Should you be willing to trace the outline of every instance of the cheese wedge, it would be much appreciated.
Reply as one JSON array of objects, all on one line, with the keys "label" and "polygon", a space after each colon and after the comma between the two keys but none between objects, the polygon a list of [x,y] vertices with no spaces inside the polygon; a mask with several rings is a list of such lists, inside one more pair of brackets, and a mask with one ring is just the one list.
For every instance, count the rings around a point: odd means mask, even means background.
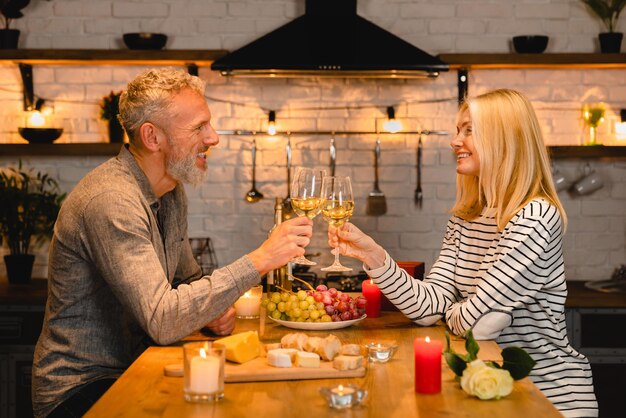
[{"label": "cheese wedge", "polygon": [[261,350],[261,346],[257,331],[249,331],[232,335],[215,341],[214,343],[224,345],[226,348],[226,352],[225,356],[227,360],[238,363],[245,363],[259,356]]},{"label": "cheese wedge", "polygon": [[320,356],[315,353],[311,353],[303,351],[297,351],[295,359],[295,366],[305,368],[320,368]]},{"label": "cheese wedge", "polygon": [[344,371],[345,370],[352,370],[357,369],[363,366],[363,356],[353,356],[339,355],[334,358],[333,363],[333,367],[338,370]]},{"label": "cheese wedge", "polygon": [[267,363],[272,366],[275,367],[290,368],[292,365],[297,352],[297,350],[293,349],[284,349],[279,349],[271,350],[267,352]]}]

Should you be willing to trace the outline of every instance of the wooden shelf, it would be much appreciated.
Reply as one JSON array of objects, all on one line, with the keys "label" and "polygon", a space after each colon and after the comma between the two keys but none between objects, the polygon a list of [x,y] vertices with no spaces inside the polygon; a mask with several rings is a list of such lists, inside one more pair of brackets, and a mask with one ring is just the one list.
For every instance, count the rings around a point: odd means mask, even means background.
[{"label": "wooden shelf", "polygon": [[70,157],[81,156],[113,156],[118,154],[122,145],[121,143],[77,143],[73,144],[0,144],[0,156],[66,156]]},{"label": "wooden shelf", "polygon": [[[0,157],[5,156],[109,156],[117,155],[122,144],[114,143],[76,143],[74,144],[0,144]],[[552,158],[557,159],[592,158],[603,159],[626,159],[626,146],[600,146],[552,146],[548,147],[550,153]]]},{"label": "wooden shelf", "polygon": [[152,65],[156,64],[173,65],[182,65],[195,64],[199,66],[208,66],[215,60],[227,54],[227,50],[103,50],[91,50],[69,49],[50,50],[38,49],[17,49],[13,50],[0,50],[0,61],[8,61],[18,63],[31,64],[64,65]]},{"label": "wooden shelf", "polygon": [[626,68],[626,53],[614,54],[555,53],[547,54],[500,54],[488,53],[486,54],[442,54],[437,57],[449,64],[451,69],[465,68],[470,69],[521,69],[525,68],[548,69],[593,69]]},{"label": "wooden shelf", "polygon": [[608,146],[598,145],[596,146],[554,146],[548,147],[552,158],[557,159],[595,158],[600,159],[626,159],[626,146]]}]

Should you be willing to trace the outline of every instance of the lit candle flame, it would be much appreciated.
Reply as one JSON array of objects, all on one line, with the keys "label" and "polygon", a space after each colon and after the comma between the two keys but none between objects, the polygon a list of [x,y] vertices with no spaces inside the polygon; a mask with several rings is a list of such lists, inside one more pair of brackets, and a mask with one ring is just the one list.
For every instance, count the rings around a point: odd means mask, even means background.
[{"label": "lit candle flame", "polygon": [[425,339],[426,342],[429,343],[431,342],[429,341],[431,341],[429,337],[427,336]]}]

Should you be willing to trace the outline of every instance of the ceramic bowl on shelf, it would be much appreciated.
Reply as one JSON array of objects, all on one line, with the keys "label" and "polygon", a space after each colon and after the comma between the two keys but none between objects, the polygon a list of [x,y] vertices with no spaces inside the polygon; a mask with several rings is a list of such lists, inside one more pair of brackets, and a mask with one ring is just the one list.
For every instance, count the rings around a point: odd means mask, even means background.
[{"label": "ceramic bowl on shelf", "polygon": [[34,128],[20,127],[18,129],[20,136],[25,139],[30,143],[44,144],[48,144],[53,142],[60,137],[63,132],[63,128]]},{"label": "ceramic bowl on shelf", "polygon": [[536,54],[544,52],[547,46],[549,38],[548,36],[538,35],[526,35],[522,36],[516,36],[512,38],[514,48],[517,53],[534,53]]},{"label": "ceramic bowl on shelf", "polygon": [[167,35],[158,33],[142,32],[137,33],[129,33],[123,34],[123,41],[128,48],[134,50],[158,50],[163,48],[167,41]]}]

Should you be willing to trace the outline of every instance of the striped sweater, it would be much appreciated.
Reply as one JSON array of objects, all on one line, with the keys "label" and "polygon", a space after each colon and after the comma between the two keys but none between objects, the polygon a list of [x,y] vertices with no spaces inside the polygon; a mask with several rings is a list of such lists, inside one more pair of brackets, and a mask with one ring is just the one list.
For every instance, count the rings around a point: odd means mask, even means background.
[{"label": "striped sweater", "polygon": [[566,332],[564,306],[567,294],[562,252],[562,238],[561,219],[557,208],[542,199],[536,199],[520,210],[505,227],[501,233],[497,231],[494,209],[485,209],[479,218],[468,222],[454,216],[449,220],[440,255],[424,281],[414,280],[386,255],[385,266],[367,271],[387,297],[410,319],[420,325],[431,325],[443,318],[454,334],[460,335],[472,327],[476,339],[495,339],[501,347],[517,346],[526,350],[537,363],[529,376],[565,417],[598,416],[589,361],[570,346]]}]

